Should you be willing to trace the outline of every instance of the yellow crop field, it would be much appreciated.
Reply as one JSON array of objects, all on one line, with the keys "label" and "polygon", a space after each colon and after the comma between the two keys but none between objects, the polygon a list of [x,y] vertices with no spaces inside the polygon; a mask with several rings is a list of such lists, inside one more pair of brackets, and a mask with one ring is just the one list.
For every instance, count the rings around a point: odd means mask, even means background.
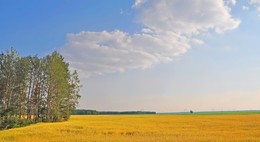
[{"label": "yellow crop field", "polygon": [[0,142],[165,142],[198,141],[233,141],[246,141],[251,142],[260,141],[260,114],[239,114],[235,115],[110,115],[76,116],[72,116],[70,120],[66,122],[52,123],[42,123],[31,125],[26,127],[0,131]]}]

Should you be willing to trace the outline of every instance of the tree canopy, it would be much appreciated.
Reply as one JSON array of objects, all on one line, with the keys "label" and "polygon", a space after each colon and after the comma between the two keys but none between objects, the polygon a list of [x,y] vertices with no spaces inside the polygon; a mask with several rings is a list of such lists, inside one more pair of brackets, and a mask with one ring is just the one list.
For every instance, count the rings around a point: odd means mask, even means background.
[{"label": "tree canopy", "polygon": [[31,123],[48,121],[52,122],[59,121],[64,121],[69,119],[72,109],[75,109],[80,97],[79,93],[80,89],[80,82],[77,71],[71,73],[69,69],[69,65],[60,54],[56,51],[46,56],[41,58],[34,56],[21,57],[17,51],[12,48],[5,53],[0,53],[0,129],[4,129],[26,125]]}]

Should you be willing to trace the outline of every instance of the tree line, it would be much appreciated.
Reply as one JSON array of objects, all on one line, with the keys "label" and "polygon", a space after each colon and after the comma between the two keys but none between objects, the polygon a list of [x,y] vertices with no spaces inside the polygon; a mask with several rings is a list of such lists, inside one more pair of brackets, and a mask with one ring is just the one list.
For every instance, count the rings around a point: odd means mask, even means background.
[{"label": "tree line", "polygon": [[94,110],[78,109],[74,109],[76,110],[72,110],[72,114],[75,115],[112,115],[119,114],[117,115],[124,114],[156,114],[156,112],[150,111],[100,111]]},{"label": "tree line", "polygon": [[0,54],[0,129],[5,129],[14,127],[18,127],[32,123],[41,122],[49,122],[64,121],[69,119],[71,111],[76,108],[76,106],[80,97],[79,93],[80,89],[80,81],[76,69],[72,74],[69,70],[69,65],[60,54],[56,51],[44,57],[40,58],[36,56],[31,56],[21,57],[17,51],[12,48],[9,50]]}]

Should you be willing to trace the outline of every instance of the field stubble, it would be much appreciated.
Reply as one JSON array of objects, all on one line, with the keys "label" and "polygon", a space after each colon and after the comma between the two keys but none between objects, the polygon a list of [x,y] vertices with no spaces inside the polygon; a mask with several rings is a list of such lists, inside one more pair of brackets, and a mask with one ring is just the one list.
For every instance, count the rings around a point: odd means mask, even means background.
[{"label": "field stubble", "polygon": [[204,141],[260,141],[260,114],[253,114],[249,115],[104,115],[82,116],[72,116],[70,120],[66,122],[52,123],[41,123],[21,128],[0,131],[0,142],[72,142],[70,141],[79,142],[157,142]]}]

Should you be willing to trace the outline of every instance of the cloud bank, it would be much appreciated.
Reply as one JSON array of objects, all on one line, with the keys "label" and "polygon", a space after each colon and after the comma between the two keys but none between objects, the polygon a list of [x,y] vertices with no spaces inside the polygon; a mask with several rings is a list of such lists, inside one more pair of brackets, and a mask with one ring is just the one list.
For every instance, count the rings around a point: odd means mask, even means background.
[{"label": "cloud bank", "polygon": [[[132,7],[136,12],[136,18],[138,22],[143,28],[139,33],[134,34],[130,34],[120,30],[96,32],[90,31],[83,31],[79,33],[71,33],[67,35],[68,41],[61,50],[61,52],[70,63],[70,66],[78,70],[81,76],[86,77],[117,72],[123,72],[130,69],[145,69],[160,63],[173,61],[177,57],[183,54],[185,54],[192,45],[199,45],[204,43],[205,41],[195,38],[201,34],[212,30],[218,33],[222,34],[227,31],[236,29],[240,25],[240,20],[234,18],[230,13],[230,9],[224,0],[195,0],[191,2],[180,0],[136,0]],[[236,1],[231,0],[230,3],[234,5]]]}]

